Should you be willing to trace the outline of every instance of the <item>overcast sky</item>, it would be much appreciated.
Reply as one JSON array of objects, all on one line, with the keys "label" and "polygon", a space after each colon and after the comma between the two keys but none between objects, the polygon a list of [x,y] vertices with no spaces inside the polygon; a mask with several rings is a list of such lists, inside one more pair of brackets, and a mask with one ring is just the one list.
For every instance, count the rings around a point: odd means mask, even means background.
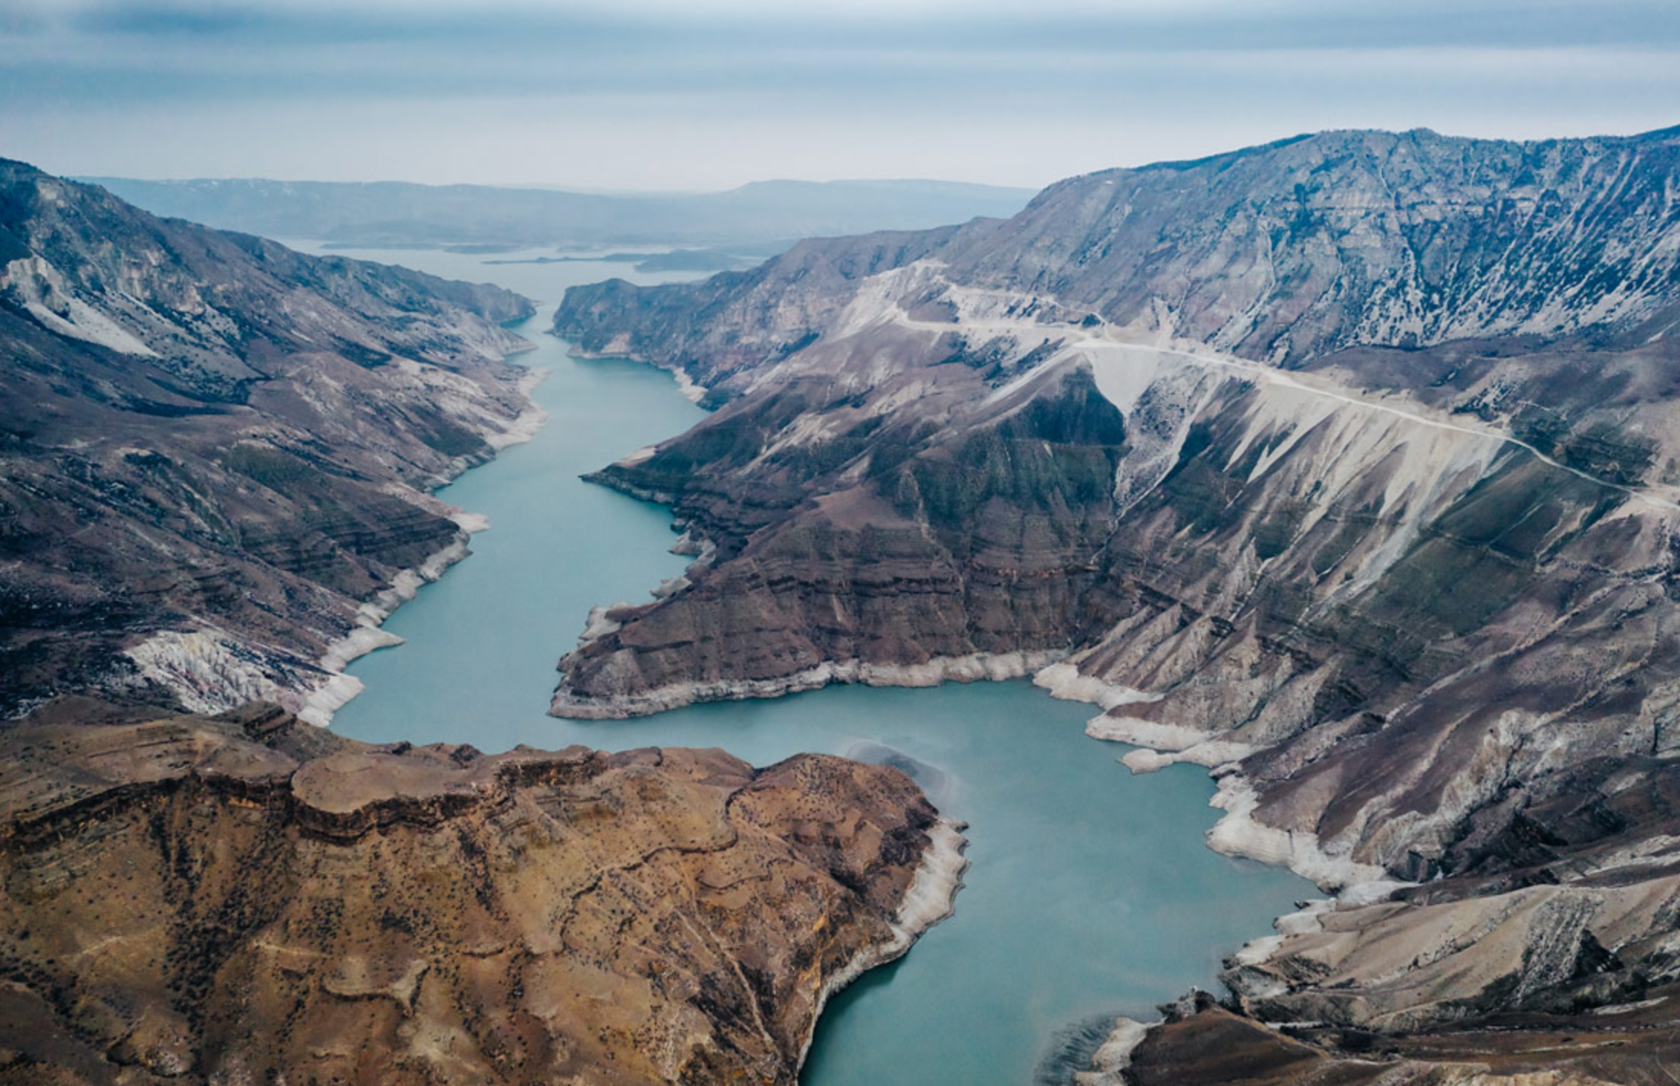
[{"label": "overcast sky", "polygon": [[0,152],[60,173],[171,177],[211,176],[535,183],[589,188],[718,189],[761,178],[932,177],[1032,186],[1097,168],[1195,156],[1323,127],[1429,127],[1449,133],[1523,138],[1629,132],[1680,124],[1680,0],[1380,0],[960,0],[614,0],[610,3],[505,0],[0,0]]}]

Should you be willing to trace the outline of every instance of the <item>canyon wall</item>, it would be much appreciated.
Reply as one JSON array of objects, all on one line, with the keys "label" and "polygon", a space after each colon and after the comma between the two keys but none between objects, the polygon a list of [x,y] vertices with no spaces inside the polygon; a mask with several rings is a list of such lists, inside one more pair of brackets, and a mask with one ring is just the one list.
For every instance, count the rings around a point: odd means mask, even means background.
[{"label": "canyon wall", "polygon": [[502,359],[527,345],[500,325],[533,314],[531,303],[499,288],[448,282],[405,269],[297,254],[273,242],[152,217],[96,188],[55,178],[18,163],[0,162],[0,333],[8,361],[0,375],[0,563],[0,716],[13,716],[55,694],[95,689],[107,696],[214,711],[257,697],[280,698],[317,715],[345,692],[334,674],[347,655],[379,642],[372,625],[419,581],[465,553],[467,529],[479,526],[430,497],[429,490],[530,432],[540,419],[525,396],[530,375]]}]

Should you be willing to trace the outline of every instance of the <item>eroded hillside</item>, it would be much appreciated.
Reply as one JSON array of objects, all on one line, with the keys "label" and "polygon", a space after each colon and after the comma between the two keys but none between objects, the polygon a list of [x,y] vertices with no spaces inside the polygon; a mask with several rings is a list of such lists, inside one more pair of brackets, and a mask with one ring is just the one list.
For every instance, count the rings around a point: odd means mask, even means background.
[{"label": "eroded hillside", "polygon": [[536,425],[519,370],[502,359],[525,344],[499,325],[534,312],[529,302],[499,288],[453,283],[404,269],[298,254],[272,242],[152,217],[94,188],[0,161],[0,462],[0,715],[9,716],[54,693],[85,690],[214,712],[256,697],[278,698],[317,715],[346,693],[333,678],[344,654],[378,641],[369,625],[414,585],[465,552],[466,522],[426,492]]}]

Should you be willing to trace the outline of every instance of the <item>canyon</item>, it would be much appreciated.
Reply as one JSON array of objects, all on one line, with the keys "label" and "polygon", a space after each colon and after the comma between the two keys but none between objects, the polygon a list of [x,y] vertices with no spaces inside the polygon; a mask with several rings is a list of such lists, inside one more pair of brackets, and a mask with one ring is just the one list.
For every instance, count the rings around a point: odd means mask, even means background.
[{"label": "canyon", "polygon": [[[1245,1061],[1282,1068],[1271,1081],[1661,1081],[1675,1038],[1674,742],[1679,680],[1675,321],[1680,320],[1680,132],[1517,144],[1418,132],[1329,132],[1198,161],[1094,174],[1053,185],[1012,220],[804,243],[755,270],[654,289],[613,282],[569,291],[554,328],[595,354],[635,358],[682,373],[717,411],[691,431],[602,468],[594,479],[674,507],[696,562],[661,600],[603,608],[564,660],[552,712],[582,718],[634,716],[694,701],[782,693],[839,682],[916,685],[1032,674],[1055,695],[1096,704],[1090,734],[1136,745],[1134,771],[1189,761],[1214,770],[1225,816],[1208,837],[1218,850],[1288,865],[1332,892],[1229,960],[1225,1006],[1189,1003],[1153,1032],[1122,1023],[1092,1072],[1141,1081],[1220,1082]],[[1235,1047],[1224,1065],[1174,1063],[1217,1036]]]},{"label": "canyon", "polygon": [[[1215,851],[1294,869],[1324,891],[1224,962],[1225,995],[1189,994],[1156,1023],[1105,1021],[1078,1083],[1661,1084],[1680,1049],[1680,850],[1675,732],[1680,716],[1680,357],[1680,129],[1639,136],[1512,143],[1413,133],[1326,132],[1202,160],[1091,174],[1053,185],[1011,219],[803,242],[754,269],[652,288],[615,280],[569,290],[552,328],[587,352],[666,368],[712,412],[690,429],[602,466],[589,479],[673,509],[688,567],[643,604],[601,602],[560,664],[554,715],[604,722],[839,683],[909,687],[1030,677],[1051,696],[1096,707],[1086,733],[1122,744],[1134,773],[1212,771]],[[95,188],[0,164],[0,330],[9,346],[0,485],[5,728],[0,729],[8,1032],[0,1041],[0,1075],[24,1081],[149,1081],[155,1077],[641,1081],[795,1080],[827,995],[946,915],[963,866],[961,836],[903,771],[810,754],[755,769],[717,750],[480,751],[464,744],[360,743],[317,728],[360,687],[345,665],[394,639],[382,619],[454,561],[483,522],[430,491],[542,425],[509,323],[534,313],[518,295],[152,217]]]},{"label": "canyon", "polygon": [[[333,731],[370,743],[470,743],[487,751],[580,744],[616,752],[646,747],[720,747],[754,765],[771,765],[806,751],[896,766],[908,772],[944,816],[968,822],[967,870],[953,920],[928,933],[903,960],[865,975],[824,1009],[800,1082],[806,1086],[855,1086],[914,1081],[1066,1083],[1094,1026],[1119,1014],[1146,1015],[1163,997],[1217,983],[1220,955],[1258,935],[1313,888],[1287,871],[1229,859],[1201,847],[1214,787],[1200,767],[1185,765],[1134,780],[1103,742],[1084,736],[1085,708],[1052,699],[1026,681],[926,688],[837,687],[788,698],[723,701],[625,720],[565,720],[546,715],[555,651],[597,600],[647,599],[650,587],[679,575],[691,559],[671,553],[670,513],[579,477],[614,457],[685,430],[706,416],[665,372],[630,361],[579,359],[565,341],[539,333],[567,288],[613,272],[646,283],[657,276],[624,263],[614,267],[553,263],[494,266],[495,281],[537,300],[544,315],[514,329],[539,345],[516,360],[547,375],[531,394],[550,420],[534,438],[436,492],[439,499],[486,516],[493,528],[473,537],[473,553],[380,626],[403,644],[358,658],[346,670],[367,688],[333,715]],[[413,261],[435,275],[470,278],[476,260],[469,254],[350,250],[361,259]]]},{"label": "canyon", "polygon": [[533,316],[532,302],[513,293],[152,217],[99,189],[0,162],[0,338],[6,352],[0,412],[0,713],[0,1081],[70,1083],[192,1081],[794,1082],[825,1001],[863,971],[894,959],[949,912],[965,866],[963,837],[902,771],[812,754],[756,769],[720,751],[645,748],[608,755],[582,746],[485,754],[468,745],[361,744],[320,727],[360,686],[343,667],[397,638],[378,628],[388,613],[461,558],[485,519],[437,500],[432,490],[538,431],[545,415],[528,396],[540,374],[505,359],[532,346],[504,326]]}]

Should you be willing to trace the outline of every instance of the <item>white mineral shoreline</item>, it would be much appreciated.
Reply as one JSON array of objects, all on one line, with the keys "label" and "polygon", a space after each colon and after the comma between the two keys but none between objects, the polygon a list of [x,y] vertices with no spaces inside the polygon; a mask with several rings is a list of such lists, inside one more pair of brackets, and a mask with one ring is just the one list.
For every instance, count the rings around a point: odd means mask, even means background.
[{"label": "white mineral shoreline", "polygon": [[962,877],[970,863],[964,854],[968,842],[961,832],[967,825],[941,816],[928,831],[930,842],[889,926],[891,936],[887,941],[865,949],[825,980],[817,995],[811,1019],[800,1049],[795,1073],[804,1067],[819,1019],[829,999],[868,971],[903,956],[924,932],[955,914],[955,898],[963,886]]},{"label": "white mineral shoreline", "polygon": [[549,370],[530,367],[520,378],[517,385],[519,393],[527,400],[528,406],[503,431],[484,434],[484,439],[491,448],[498,451],[511,446],[529,442],[546,424],[549,418],[547,410],[531,400],[531,392],[551,375]]},{"label": "white mineral shoreline", "polygon": [[698,383],[679,367],[638,357],[629,350],[628,339],[621,337],[615,340],[599,351],[587,350],[567,341],[551,328],[548,333],[567,343],[569,354],[575,358],[597,360],[621,360],[649,366],[671,374],[677,384],[680,394],[693,403],[700,403],[708,390]]},{"label": "white mineral shoreline", "polygon": [[1092,1056],[1092,1070],[1075,1072],[1074,1079],[1076,1086],[1126,1086],[1124,1071],[1130,1066],[1132,1055],[1148,1034],[1158,1023],[1143,1023],[1127,1017],[1119,1017],[1106,1039]]},{"label": "white mineral shoreline", "polygon": [[1220,854],[1284,866],[1329,893],[1350,894],[1370,885],[1397,886],[1379,866],[1362,863],[1327,850],[1312,832],[1274,828],[1253,818],[1259,795],[1239,769],[1239,762],[1259,749],[1248,744],[1220,739],[1190,727],[1109,715],[1118,706],[1159,700],[1159,695],[1138,691],[1080,673],[1075,663],[1064,661],[1047,666],[1034,676],[1034,682],[1058,699],[1087,702],[1105,710],[1087,722],[1087,735],[1139,747],[1119,759],[1135,773],[1147,773],[1181,761],[1210,768],[1219,788],[1209,805],[1226,812],[1206,834],[1208,846]]},{"label": "white mineral shoreline", "polygon": [[[774,698],[837,684],[921,688],[956,682],[1001,681],[1029,676],[1066,655],[1058,649],[995,654],[977,653],[959,657],[937,657],[917,665],[880,664],[854,660],[823,663],[791,675],[765,680],[723,680],[672,684],[631,695],[596,698],[574,695],[562,687],[555,691],[549,713],[561,718],[594,720],[635,718],[703,702]],[[590,624],[580,645],[618,628],[599,607],[591,612]]]},{"label": "white mineral shoreline", "polygon": [[488,528],[488,521],[477,515],[463,514],[455,519],[464,535],[430,556],[420,566],[399,571],[390,585],[358,608],[356,619],[359,625],[345,636],[329,644],[317,665],[327,675],[320,683],[305,693],[295,711],[300,719],[324,728],[329,726],[336,711],[363,692],[365,687],[361,680],[343,671],[352,661],[375,650],[403,643],[403,638],[382,629],[382,625],[397,608],[414,598],[421,586],[437,581],[447,569],[470,554],[465,536]]},{"label": "white mineral shoreline", "polygon": [[[357,628],[328,645],[317,665],[327,676],[302,696],[295,711],[301,719],[321,727],[329,727],[336,711],[366,690],[364,683],[344,670],[353,661],[373,651],[403,643],[403,638],[380,628],[396,609],[415,597],[421,587],[438,580],[449,567],[470,555],[467,537],[490,528],[488,517],[445,504],[426,491],[403,496],[455,521],[463,535],[430,556],[419,566],[398,571],[391,584],[357,609]],[[531,441],[549,421],[549,412],[530,398],[533,390],[551,375],[549,370],[530,367],[520,377],[516,386],[528,405],[502,430],[482,433],[483,439],[495,452]]]},{"label": "white mineral shoreline", "polygon": [[[1209,805],[1225,812],[1204,837],[1209,848],[1221,854],[1287,868],[1332,896],[1307,903],[1299,911],[1273,919],[1273,934],[1249,940],[1233,956],[1237,964],[1253,964],[1267,958],[1290,935],[1319,928],[1322,915],[1340,905],[1366,905],[1407,884],[1392,880],[1382,868],[1327,851],[1314,833],[1272,827],[1253,817],[1259,803],[1258,791],[1240,771],[1240,761],[1259,749],[1248,744],[1220,739],[1194,728],[1109,714],[1122,705],[1159,701],[1161,696],[1108,682],[1079,672],[1076,662],[1069,660],[1051,664],[1034,675],[1034,682],[1056,698],[1095,704],[1104,711],[1087,722],[1087,735],[1137,747],[1118,759],[1135,774],[1149,773],[1180,762],[1207,766],[1219,786]],[[1077,1086],[1125,1086],[1125,1071],[1137,1046],[1157,1024],[1121,1018],[1094,1056],[1092,1070],[1076,1074]]]}]

